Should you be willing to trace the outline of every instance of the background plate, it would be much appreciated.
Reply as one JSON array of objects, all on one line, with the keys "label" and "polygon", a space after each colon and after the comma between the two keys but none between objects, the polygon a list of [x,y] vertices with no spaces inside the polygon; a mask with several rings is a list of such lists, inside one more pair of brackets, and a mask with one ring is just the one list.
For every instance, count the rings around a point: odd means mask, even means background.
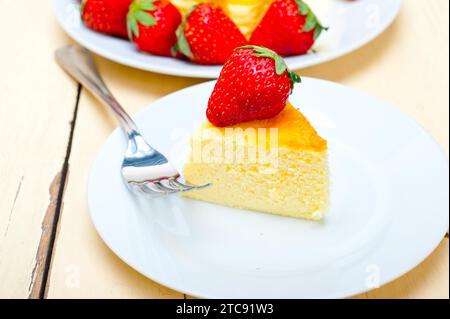
[{"label": "background plate", "polygon": [[[296,70],[328,61],[350,52],[369,42],[387,28],[396,17],[401,7],[402,0],[360,0],[356,1],[340,0],[314,0],[309,2],[325,26],[330,26],[330,30],[323,33],[314,47],[316,52],[306,55],[287,58],[286,61],[291,69]],[[132,44],[125,40],[115,38],[96,33],[84,27],[80,19],[78,0],[55,0],[55,10],[57,18],[62,27],[73,39],[92,51],[104,57],[119,63],[144,70],[171,75],[207,78],[217,78],[220,72],[221,66],[202,66],[171,58],[154,56],[138,52]]]},{"label": "background plate", "polygon": [[[333,83],[304,77],[301,87],[294,91],[291,100],[311,121],[321,135],[328,139],[332,180],[331,209],[325,221],[318,223],[223,207],[175,196],[153,200],[137,198],[127,191],[119,173],[126,140],[118,129],[105,142],[93,164],[88,184],[88,197],[92,220],[104,241],[121,259],[146,276],[173,289],[195,296],[215,298],[339,298],[357,294],[386,283],[404,274],[426,258],[440,242],[448,228],[449,191],[448,162],[435,141],[413,121],[394,108],[366,95]],[[163,98],[137,114],[135,118],[149,142],[165,154],[180,170],[189,150],[188,140],[191,132],[204,119],[205,105],[215,82],[209,82],[182,90]]]}]

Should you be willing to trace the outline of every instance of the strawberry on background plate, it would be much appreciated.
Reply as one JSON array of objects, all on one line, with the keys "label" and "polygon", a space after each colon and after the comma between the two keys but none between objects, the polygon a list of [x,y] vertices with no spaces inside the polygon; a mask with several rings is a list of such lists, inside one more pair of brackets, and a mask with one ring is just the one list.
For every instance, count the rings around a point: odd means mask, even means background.
[{"label": "strawberry on background plate", "polygon": [[81,6],[81,16],[82,20],[87,27],[95,31],[106,34],[124,38],[128,38],[126,19],[129,7],[132,0],[83,0]]},{"label": "strawberry on background plate", "polygon": [[243,46],[235,50],[224,66],[209,100],[206,114],[209,121],[216,126],[220,127],[231,126],[239,123],[270,118],[281,112],[285,106],[296,82],[300,82],[300,78],[297,74],[290,72],[285,62],[278,54],[264,47],[252,46]]},{"label": "strawberry on background plate", "polygon": [[265,46],[275,51],[282,56],[288,56],[299,55],[307,53],[310,49],[323,30],[326,30],[319,21],[314,13],[308,5],[302,0],[275,0],[271,5],[260,23],[254,31],[250,40],[250,44]]},{"label": "strawberry on background plate", "polygon": [[178,42],[174,49],[180,52],[194,62],[201,64],[213,65],[218,64],[223,64],[231,54],[234,48],[247,44],[247,40],[235,24],[224,12],[219,6],[211,3],[203,3],[193,7],[187,14],[184,21],[177,32]]},{"label": "strawberry on background plate", "polygon": [[176,31],[180,24],[182,19],[181,15],[176,7],[169,2],[164,0],[160,1],[150,0],[135,0],[131,3],[127,19],[127,26],[129,37],[139,50],[157,55],[168,56],[172,56],[172,49],[177,41]]}]

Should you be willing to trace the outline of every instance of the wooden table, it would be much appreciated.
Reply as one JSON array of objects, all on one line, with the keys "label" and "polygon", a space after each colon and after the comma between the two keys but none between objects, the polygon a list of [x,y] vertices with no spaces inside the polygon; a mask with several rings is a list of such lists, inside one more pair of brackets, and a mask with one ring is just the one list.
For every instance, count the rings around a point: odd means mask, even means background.
[{"label": "wooden table", "polygon": [[[53,61],[53,52],[57,47],[72,42],[58,26],[53,15],[52,1],[28,1],[0,0],[0,22],[3,47],[1,51],[0,68],[0,190],[0,297],[19,298],[96,298],[182,298],[187,296],[159,285],[143,277],[118,259],[105,245],[96,233],[90,220],[87,205],[86,182],[90,165],[98,149],[117,124],[109,113],[90,95],[62,71]],[[388,102],[414,118],[430,132],[448,155],[449,146],[449,61],[449,2],[445,0],[405,0],[401,14],[394,24],[376,40],[355,52],[331,62],[300,71],[302,75],[322,78],[338,82],[369,93]],[[202,81],[198,79],[180,78],[144,72],[119,65],[97,57],[100,70],[120,101],[132,112],[167,94]],[[356,298],[449,298],[449,247],[448,238],[443,239],[439,247],[426,261],[403,277],[379,289],[362,295]],[[11,13],[20,11],[20,21]]]}]

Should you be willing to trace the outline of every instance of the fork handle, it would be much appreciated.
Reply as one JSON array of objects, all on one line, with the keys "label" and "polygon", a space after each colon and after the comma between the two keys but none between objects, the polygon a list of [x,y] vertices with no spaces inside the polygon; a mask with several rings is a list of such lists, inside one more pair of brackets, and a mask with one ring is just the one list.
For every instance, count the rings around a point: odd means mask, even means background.
[{"label": "fork handle", "polygon": [[139,130],[134,122],[122,107],[112,94],[104,82],[98,71],[92,56],[88,50],[82,47],[75,45],[69,45],[57,50],[55,54],[56,62],[72,76],[99,99],[102,103],[111,109],[118,120],[123,130],[132,138],[138,135],[140,135]]}]

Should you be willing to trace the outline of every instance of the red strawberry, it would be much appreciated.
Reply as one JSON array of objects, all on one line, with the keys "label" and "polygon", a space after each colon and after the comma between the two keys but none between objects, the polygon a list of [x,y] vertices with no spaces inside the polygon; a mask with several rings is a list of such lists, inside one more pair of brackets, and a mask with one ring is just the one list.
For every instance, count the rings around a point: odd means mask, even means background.
[{"label": "red strawberry", "polygon": [[275,51],[282,56],[288,56],[304,54],[312,47],[315,41],[320,35],[324,28],[308,5],[302,0],[275,0],[271,5],[260,23],[251,36],[250,43],[257,45],[265,46]]},{"label": "red strawberry", "polygon": [[234,23],[223,11],[220,7],[210,3],[203,3],[193,8],[193,9],[187,16],[177,32],[178,38],[178,43],[174,50],[179,51],[193,61],[200,64],[223,64],[232,53],[234,48],[247,44],[247,40]]},{"label": "red strawberry", "polygon": [[209,121],[216,126],[220,127],[229,126],[244,122],[270,118],[278,114],[284,109],[295,82],[300,82],[300,77],[289,71],[283,59],[274,52],[266,48],[255,46],[245,46],[236,49],[225,64],[209,100],[206,114]]},{"label": "red strawberry", "polygon": [[87,27],[96,31],[107,34],[124,38],[127,38],[126,18],[131,0],[83,0],[81,7],[81,16],[84,23]]},{"label": "red strawberry", "polygon": [[181,22],[181,15],[175,6],[169,2],[164,0],[160,1],[152,0],[134,0],[131,5],[127,18],[127,26],[130,39],[134,42],[138,49],[142,51],[158,55],[167,56],[172,56],[172,49],[177,41],[176,31]]}]

